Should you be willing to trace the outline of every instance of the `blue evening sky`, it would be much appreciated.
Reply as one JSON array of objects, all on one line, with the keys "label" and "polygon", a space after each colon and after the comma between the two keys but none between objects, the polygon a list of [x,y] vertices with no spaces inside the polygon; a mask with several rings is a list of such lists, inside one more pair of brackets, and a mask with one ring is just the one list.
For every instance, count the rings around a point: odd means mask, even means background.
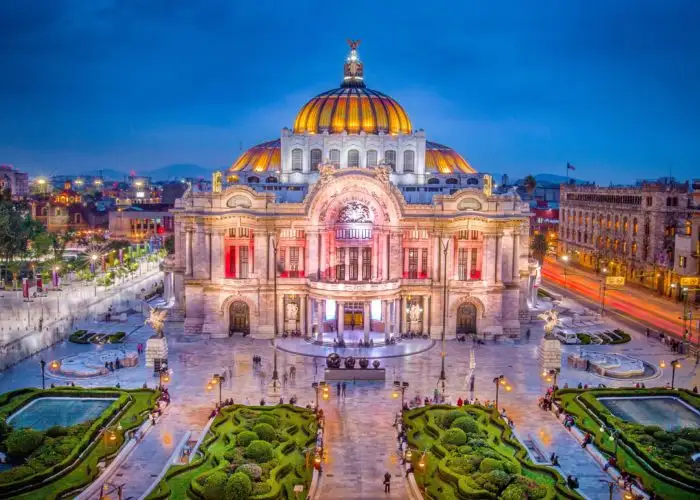
[{"label": "blue evening sky", "polygon": [[576,176],[605,184],[673,174],[681,178],[700,177],[700,2],[695,0],[509,1],[332,2],[199,0],[26,0],[3,3],[0,10],[0,161],[35,174],[72,173],[104,167],[142,172],[173,163],[194,163],[211,169],[231,165],[243,147],[278,137],[283,126],[291,126],[297,112],[309,97],[340,84],[347,38],[360,38],[367,86],[392,95],[407,110],[415,128],[424,128],[430,139],[454,147],[480,171],[509,173],[513,179],[530,173],[564,173],[567,160],[576,166]]}]

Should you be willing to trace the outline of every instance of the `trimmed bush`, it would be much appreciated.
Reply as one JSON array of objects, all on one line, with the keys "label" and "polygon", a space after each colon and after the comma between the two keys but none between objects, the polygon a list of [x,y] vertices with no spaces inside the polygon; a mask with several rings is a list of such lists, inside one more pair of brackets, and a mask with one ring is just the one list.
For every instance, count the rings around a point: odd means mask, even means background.
[{"label": "trimmed bush", "polygon": [[246,447],[244,456],[253,460],[258,463],[266,463],[274,457],[274,450],[271,444],[268,442],[260,440],[254,440]]},{"label": "trimmed bush", "polygon": [[7,454],[15,461],[20,461],[28,456],[39,447],[44,439],[44,433],[31,429],[16,429],[11,432],[5,440],[4,445]]},{"label": "trimmed bush", "polygon": [[237,474],[239,472],[246,474],[250,479],[255,481],[260,479],[262,475],[262,469],[259,465],[250,463],[248,464],[244,464],[236,469]]},{"label": "trimmed bush", "polygon": [[511,480],[511,478],[509,474],[501,470],[496,469],[488,473],[488,481],[497,486],[499,491],[505,488]]},{"label": "trimmed bush", "polygon": [[451,428],[445,432],[442,441],[444,444],[460,446],[465,444],[467,438],[465,433],[462,429],[458,428]]},{"label": "trimmed bush", "polygon": [[472,417],[468,416],[462,416],[453,421],[450,428],[459,428],[467,434],[479,434],[479,427],[476,421]]},{"label": "trimmed bush", "polygon": [[227,484],[228,477],[226,473],[220,471],[216,471],[207,476],[204,486],[203,495],[206,500],[218,500],[224,497],[224,494]]},{"label": "trimmed bush", "polygon": [[485,473],[485,474],[495,470],[503,470],[503,462],[499,460],[492,458],[484,458],[480,465],[480,472]]},{"label": "trimmed bush", "polygon": [[236,445],[245,447],[248,446],[251,442],[260,439],[257,433],[253,431],[241,431],[236,437]]},{"label": "trimmed bush", "polygon": [[252,494],[253,496],[257,496],[266,494],[270,492],[271,488],[269,484],[262,482],[255,482],[254,484],[253,482]]},{"label": "trimmed bush", "polygon": [[252,490],[252,483],[249,476],[242,472],[236,472],[228,478],[225,488],[225,498],[231,500],[246,500],[250,497]]},{"label": "trimmed bush", "polygon": [[277,420],[271,415],[264,414],[262,415],[256,419],[256,424],[268,424],[274,427],[277,425]]},{"label": "trimmed bush", "polygon": [[516,483],[512,483],[502,492],[500,496],[501,500],[527,500],[527,489],[521,484]]},{"label": "trimmed bush", "polygon": [[459,418],[465,416],[465,412],[458,410],[450,410],[442,414],[439,421],[440,426],[445,429],[449,429],[454,421]]},{"label": "trimmed bush", "polygon": [[256,433],[260,440],[271,442],[277,438],[277,434],[274,428],[269,424],[265,423],[256,424],[253,428],[253,432]]},{"label": "trimmed bush", "polygon": [[46,435],[46,436],[54,438],[56,437],[65,436],[69,434],[69,430],[67,428],[60,426],[55,426],[51,427],[45,431]]}]

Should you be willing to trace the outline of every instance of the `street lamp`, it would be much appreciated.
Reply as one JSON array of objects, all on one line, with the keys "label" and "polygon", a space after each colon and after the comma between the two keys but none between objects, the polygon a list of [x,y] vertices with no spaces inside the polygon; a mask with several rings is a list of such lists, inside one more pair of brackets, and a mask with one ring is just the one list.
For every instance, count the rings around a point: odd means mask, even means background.
[{"label": "street lamp", "polygon": [[326,382],[324,381],[319,382],[313,382],[312,385],[313,390],[314,388],[316,398],[315,407],[317,409],[319,405],[319,391],[323,390],[324,394],[324,399],[329,399],[325,396],[327,395],[328,386]]},{"label": "street lamp", "polygon": [[214,386],[218,384],[219,390],[219,407],[222,403],[222,384],[226,379],[225,375],[215,373],[207,386],[207,390],[212,390]]},{"label": "street lamp", "polygon": [[566,254],[562,256],[562,260],[564,263],[563,267],[564,271],[564,285],[566,288],[567,284],[567,264],[569,260],[569,256],[570,255]]},{"label": "street lamp", "polygon": [[[681,362],[682,359],[678,358],[680,359],[672,360],[671,362],[672,372],[671,389],[675,388],[674,384],[675,382],[675,374],[676,368],[680,368],[682,367]],[[666,365],[665,361],[660,361],[660,367],[665,369]]]},{"label": "street lamp", "polygon": [[277,348],[278,326],[277,294],[277,269],[278,263],[277,259],[278,251],[278,241],[273,236],[272,240],[274,261],[273,278],[273,319],[274,323],[273,352],[273,372],[271,384],[271,393],[276,396],[279,395],[280,385],[277,362]]},{"label": "street lamp", "polygon": [[394,389],[392,393],[392,398],[398,399],[400,391],[401,401],[401,411],[403,411],[405,398],[405,392],[409,386],[409,382],[403,381],[395,380],[393,384],[394,385]]},{"label": "street lamp", "polygon": [[495,407],[498,412],[499,390],[501,385],[505,386],[505,390],[509,392],[512,388],[507,383],[504,375],[499,375],[493,379],[493,383],[495,384],[496,388],[496,392]]},{"label": "street lamp", "polygon": [[619,430],[610,428],[605,425],[601,423],[600,432],[604,434],[608,431],[610,433],[609,440],[614,442],[613,457],[617,455],[618,436],[620,432]]},{"label": "street lamp", "polygon": [[45,369],[46,363],[44,359],[42,358],[40,361],[41,370],[42,382],[42,390],[46,389],[45,388]]},{"label": "street lamp", "polygon": [[447,285],[447,258],[449,243],[449,238],[442,238],[443,262],[443,324],[441,336],[441,370],[438,382],[442,386],[441,395],[444,400],[445,395],[446,375],[445,368],[445,363],[446,351],[445,347],[447,315],[447,292],[448,294]]},{"label": "street lamp", "polygon": [[546,369],[543,373],[544,378],[545,377],[547,382],[553,382],[552,388],[554,389],[557,385],[557,378],[560,373],[561,369],[559,368],[554,368],[547,371]]},{"label": "street lamp", "polygon": [[159,377],[159,386],[160,388],[164,387],[164,384],[170,382],[170,372],[167,366],[167,360],[162,359],[161,362],[161,366],[158,371]]}]

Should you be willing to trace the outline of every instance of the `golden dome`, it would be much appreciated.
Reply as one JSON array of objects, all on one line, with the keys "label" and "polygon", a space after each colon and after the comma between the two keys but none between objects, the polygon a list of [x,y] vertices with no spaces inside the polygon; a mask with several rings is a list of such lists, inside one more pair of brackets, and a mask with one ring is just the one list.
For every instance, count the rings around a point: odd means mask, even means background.
[{"label": "golden dome", "polygon": [[281,159],[280,140],[278,139],[256,145],[250,148],[237,159],[229,169],[228,172],[246,171],[259,172],[280,170],[281,166]]},{"label": "golden dome", "polygon": [[323,93],[313,98],[303,106],[298,114],[294,123],[294,133],[341,133],[345,131],[352,134],[357,134],[362,131],[368,134],[377,134],[381,132],[396,134],[400,133],[409,134],[413,130],[410,120],[404,109],[392,98],[379,92],[362,87],[340,87]]},{"label": "golden dome", "polygon": [[426,141],[426,152],[425,165],[426,171],[435,171],[442,174],[456,173],[477,173],[462,156],[454,150],[446,146],[430,141]]}]

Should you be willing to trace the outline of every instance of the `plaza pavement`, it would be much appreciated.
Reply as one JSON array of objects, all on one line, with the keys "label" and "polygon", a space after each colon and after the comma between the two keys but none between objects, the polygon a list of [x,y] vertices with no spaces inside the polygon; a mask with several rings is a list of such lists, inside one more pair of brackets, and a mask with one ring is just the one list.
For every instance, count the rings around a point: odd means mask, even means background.
[{"label": "plaza pavement", "polygon": [[[169,384],[172,400],[169,410],[120,468],[108,480],[117,484],[125,483],[124,498],[138,498],[166,464],[175,446],[188,430],[196,438],[218,396],[218,390],[206,392],[207,380],[215,373],[231,374],[223,385],[223,397],[242,403],[257,404],[266,394],[272,371],[272,347],[270,342],[238,337],[214,340],[184,335],[182,323],[167,323],[166,330],[170,350],[169,363],[173,373]],[[365,382],[348,385],[346,398],[338,398],[333,385],[330,400],[320,404],[328,418],[326,442],[327,458],[317,498],[384,499],[382,476],[388,470],[393,474],[391,498],[405,498],[403,480],[396,453],[395,429],[391,426],[400,403],[391,398],[391,382],[395,379],[409,381],[406,397],[432,395],[440,372],[440,342],[434,347],[420,354],[382,359],[382,364],[387,370],[387,383]],[[475,396],[482,401],[495,398],[493,378],[503,373],[513,387],[512,392],[500,394],[500,405],[514,421],[517,432],[524,437],[533,436],[547,456],[553,452],[559,455],[563,475],[573,474],[581,478],[581,492],[589,498],[607,498],[606,477],[591,458],[575,442],[552,415],[539,410],[536,402],[546,389],[537,358],[537,346],[543,334],[540,321],[531,325],[531,336],[518,341],[491,341],[476,347]],[[87,350],[110,349],[116,346],[77,345],[65,341],[0,373],[0,392],[41,384],[39,359],[51,360]],[[280,351],[278,356],[280,375],[292,366],[297,368],[296,381],[290,381],[284,389],[284,399],[296,395],[301,406],[314,401],[311,383],[322,376],[324,360]],[[467,377],[471,344],[448,341],[446,362],[447,390],[455,402],[458,396],[468,397]],[[657,366],[662,359],[668,361],[674,356],[666,347],[638,332],[631,332],[634,336],[630,343],[618,346],[597,346],[596,350],[621,352],[642,358]],[[105,377],[75,382],[90,387],[120,384],[124,388],[141,387],[145,381],[152,387],[158,382],[156,378],[142,363],[137,367],[120,370]],[[566,353],[576,350],[576,346],[563,346],[563,363],[559,383],[618,386],[623,384],[569,368],[565,362]],[[126,346],[145,341],[153,332],[138,314],[118,326],[129,333]],[[676,373],[676,385],[690,387],[697,383],[697,365],[688,359]],[[645,382],[647,386],[661,386],[670,380],[670,370],[665,370],[656,377]],[[251,360],[254,353],[263,356],[263,367],[254,367]],[[565,298],[563,307],[577,307],[575,302]],[[47,384],[67,382],[47,377]],[[609,327],[619,326],[608,320]]]}]

